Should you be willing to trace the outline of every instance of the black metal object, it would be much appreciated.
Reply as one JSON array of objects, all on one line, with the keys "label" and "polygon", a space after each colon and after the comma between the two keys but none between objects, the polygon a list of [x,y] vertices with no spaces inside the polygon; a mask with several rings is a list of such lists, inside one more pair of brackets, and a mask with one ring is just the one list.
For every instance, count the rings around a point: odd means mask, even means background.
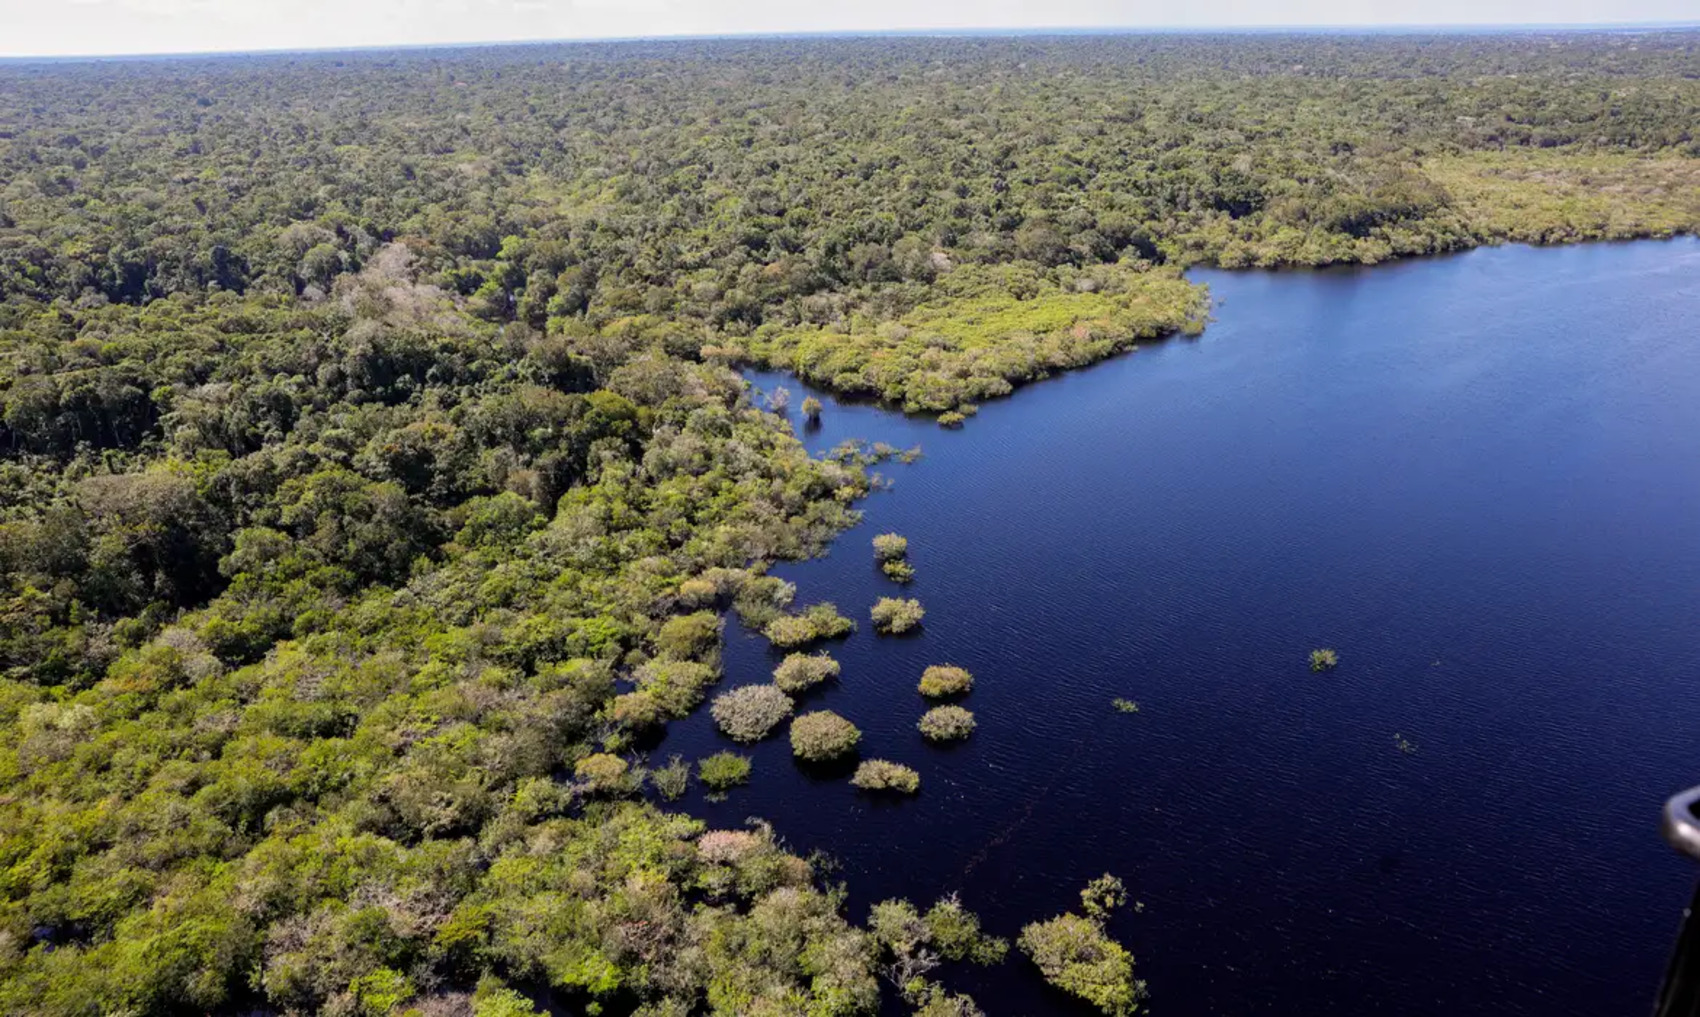
[{"label": "black metal object", "polygon": [[[1700,1017],[1700,928],[1695,916],[1700,909],[1700,886],[1684,914],[1681,927],[1654,1013],[1656,1017]],[[1672,797],[1665,805],[1662,826],[1663,835],[1671,845],[1692,858],[1700,861],[1700,815],[1695,810],[1700,807],[1700,786]]]}]

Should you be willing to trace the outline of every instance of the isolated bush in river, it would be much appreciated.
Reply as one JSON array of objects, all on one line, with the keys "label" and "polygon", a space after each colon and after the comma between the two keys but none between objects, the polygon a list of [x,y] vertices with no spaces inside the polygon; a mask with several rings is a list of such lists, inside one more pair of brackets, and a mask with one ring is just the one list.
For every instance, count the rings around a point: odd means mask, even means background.
[{"label": "isolated bush in river", "polygon": [[649,777],[658,794],[665,800],[673,801],[683,796],[688,788],[689,778],[689,767],[680,755],[673,755],[667,764],[651,771]]},{"label": "isolated bush in river", "polygon": [[924,696],[930,698],[940,698],[963,694],[970,690],[973,684],[973,677],[966,669],[949,664],[930,666],[926,668],[918,684],[918,690]]},{"label": "isolated bush in river", "polygon": [[826,654],[792,653],[786,657],[774,671],[774,684],[781,690],[789,694],[796,694],[838,677],[841,671],[840,663]]},{"label": "isolated bush in river", "polygon": [[850,782],[858,788],[871,791],[892,791],[907,794],[917,793],[920,786],[920,775],[911,768],[888,760],[875,759],[861,762]]},{"label": "isolated bush in river", "polygon": [[861,740],[861,732],[851,722],[831,711],[817,711],[797,716],[791,723],[790,740],[795,757],[807,761],[825,761],[841,757],[854,751]]},{"label": "isolated bush in river", "polygon": [[918,728],[927,740],[935,742],[946,742],[964,739],[972,734],[976,726],[974,714],[965,708],[954,705],[944,705],[929,710],[919,719]]},{"label": "isolated bush in river", "polygon": [[1135,1013],[1146,994],[1145,983],[1133,978],[1133,958],[1129,952],[1106,933],[1104,923],[1112,911],[1126,902],[1126,892],[1120,880],[1108,874],[1093,881],[1080,893],[1085,916],[1069,913],[1024,927],[1019,939],[1020,948],[1034,961],[1048,982],[1081,998],[1105,1012],[1118,1017]]},{"label": "isolated bush in river", "polygon": [[906,538],[895,533],[878,534],[872,541],[877,561],[884,563],[903,560],[907,556],[908,542]]},{"label": "isolated bush in river", "polygon": [[705,786],[714,792],[723,793],[730,788],[747,782],[753,765],[747,757],[731,752],[720,752],[698,761],[698,777]]},{"label": "isolated bush in river", "polygon": [[833,603],[825,602],[809,606],[801,614],[780,616],[765,626],[764,634],[775,646],[784,649],[798,648],[817,641],[844,637],[854,630],[854,622],[840,614]]},{"label": "isolated bush in river", "polygon": [[789,696],[773,685],[752,685],[734,689],[716,697],[711,708],[712,716],[721,730],[734,740],[742,742],[755,742],[765,737],[792,713],[793,704]]},{"label": "isolated bush in river", "polygon": [[921,624],[925,611],[919,601],[912,599],[882,598],[871,608],[871,615],[876,631],[886,634],[902,634],[915,628]]},{"label": "isolated bush in river", "polygon": [[881,567],[883,573],[890,579],[899,583],[907,583],[914,580],[916,573],[912,565],[906,561],[899,560],[884,562]]},{"label": "isolated bush in river", "polygon": [[807,421],[812,424],[819,424],[823,407],[819,399],[810,396],[805,398],[802,404],[802,411]]},{"label": "isolated bush in river", "polygon": [[1334,649],[1324,648],[1311,651],[1310,656],[1310,667],[1313,672],[1320,672],[1334,668],[1338,664],[1339,658],[1337,653]]}]

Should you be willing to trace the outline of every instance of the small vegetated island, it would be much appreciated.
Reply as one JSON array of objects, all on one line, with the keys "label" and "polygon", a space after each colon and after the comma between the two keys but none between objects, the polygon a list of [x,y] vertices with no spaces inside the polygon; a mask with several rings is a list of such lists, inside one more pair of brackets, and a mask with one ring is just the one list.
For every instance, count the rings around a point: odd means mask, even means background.
[{"label": "small vegetated island", "polygon": [[[852,623],[828,603],[802,608],[768,565],[817,553],[857,520],[869,456],[809,457],[786,420],[752,403],[733,367],[757,363],[958,425],[1017,386],[1204,323],[1207,301],[1184,267],[1366,263],[1487,243],[1669,235],[1700,221],[1700,53],[1690,32],[731,40],[0,66],[0,926],[0,1014],[263,1012],[533,1014],[518,986],[546,986],[566,1008],[649,1014],[875,1013],[884,974],[917,1013],[971,1015],[979,1008],[947,988],[951,962],[1001,957],[959,902],[925,912],[891,901],[860,926],[764,825],[720,831],[651,803],[689,791],[687,763],[646,764],[639,749],[656,729],[715,701],[714,720],[746,742],[778,731],[799,695],[834,670],[814,656],[782,663],[772,686],[719,698],[724,614],[795,650],[848,634]],[[1130,958],[1089,902],[1021,933],[1021,952],[1045,978],[1109,1013],[1129,1013],[1142,996]],[[792,749],[803,759],[847,758],[861,738],[847,719],[809,711],[790,720]],[[697,779],[717,795],[749,778],[748,760],[729,754],[699,761]],[[881,633],[917,625],[920,603],[893,598],[871,616]],[[972,718],[932,711],[927,738],[963,738]],[[862,784],[904,791],[908,777],[871,759]],[[908,563],[888,542],[880,558],[901,581]]]}]

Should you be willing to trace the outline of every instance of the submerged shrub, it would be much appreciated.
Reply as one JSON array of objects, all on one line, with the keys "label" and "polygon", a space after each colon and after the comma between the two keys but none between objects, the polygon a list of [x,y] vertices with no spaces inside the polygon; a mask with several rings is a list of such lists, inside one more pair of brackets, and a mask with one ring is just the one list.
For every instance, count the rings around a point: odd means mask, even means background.
[{"label": "submerged shrub", "polygon": [[860,789],[874,791],[892,791],[908,794],[918,793],[921,776],[912,768],[886,760],[875,759],[861,762],[850,782]]},{"label": "submerged shrub", "polygon": [[755,742],[765,737],[792,713],[793,705],[789,697],[774,685],[754,685],[737,688],[716,697],[711,708],[711,714],[721,730],[736,741]]},{"label": "submerged shrub", "polygon": [[1334,668],[1338,664],[1339,658],[1337,653],[1334,649],[1324,648],[1311,651],[1310,656],[1310,667],[1313,672],[1320,672]]},{"label": "submerged shrub", "polygon": [[912,581],[916,574],[915,569],[906,561],[899,560],[884,562],[881,567],[883,573],[889,578],[898,583],[907,583]]},{"label": "submerged shrub", "polygon": [[938,420],[939,425],[945,428],[952,429],[959,428],[964,424],[966,417],[963,413],[955,411],[948,411],[939,415]]},{"label": "submerged shrub", "polygon": [[780,616],[765,626],[764,634],[774,645],[782,649],[793,649],[821,640],[839,638],[854,631],[854,622],[840,614],[833,603],[824,602],[807,607],[801,614]]},{"label": "submerged shrub", "polygon": [[1020,948],[1035,962],[1048,982],[1089,1002],[1109,1015],[1133,1015],[1146,994],[1145,984],[1133,978],[1133,959],[1130,953],[1106,933],[1103,923],[1112,911],[1126,902],[1126,891],[1120,880],[1108,874],[1092,881],[1080,894],[1086,916],[1070,913],[1024,927],[1019,939]]},{"label": "submerged shrub", "polygon": [[917,727],[927,740],[935,742],[945,742],[965,739],[972,734],[976,726],[976,721],[972,712],[962,707],[954,705],[945,705],[928,710],[921,718]]},{"label": "submerged shrub", "polygon": [[813,423],[819,423],[823,407],[819,399],[812,396],[804,398],[801,409],[808,422]]},{"label": "submerged shrub", "polygon": [[895,533],[886,533],[874,537],[872,542],[877,560],[883,563],[899,561],[907,557],[908,543],[906,538]]},{"label": "submerged shrub", "polygon": [[732,787],[746,783],[751,771],[751,762],[747,757],[731,752],[721,752],[702,759],[698,761],[698,777],[706,787],[715,792],[724,792]]},{"label": "submerged shrub", "polygon": [[650,774],[650,780],[657,792],[664,800],[673,801],[683,796],[688,788],[689,780],[689,768],[681,756],[673,755],[665,766],[654,769]]},{"label": "submerged shrub", "polygon": [[1025,926],[1019,938],[1019,946],[1036,964],[1047,981],[1112,1015],[1134,1014],[1145,995],[1144,983],[1134,980],[1132,955],[1107,934],[1099,923],[1071,913]]},{"label": "submerged shrub", "polygon": [[926,668],[918,684],[918,690],[924,696],[930,698],[939,698],[963,694],[970,690],[973,684],[973,677],[966,669],[952,665],[936,665]]},{"label": "submerged shrub", "polygon": [[917,599],[881,598],[870,611],[876,631],[887,634],[901,634],[911,630],[920,625],[925,613],[924,609]]},{"label": "submerged shrub", "polygon": [[781,690],[790,694],[796,694],[838,677],[841,671],[840,663],[826,654],[814,654],[792,653],[774,670],[774,684]]},{"label": "submerged shrub", "polygon": [[795,757],[807,761],[825,761],[841,757],[855,750],[861,738],[861,732],[849,721],[833,712],[823,710],[800,715],[791,722],[790,739]]}]

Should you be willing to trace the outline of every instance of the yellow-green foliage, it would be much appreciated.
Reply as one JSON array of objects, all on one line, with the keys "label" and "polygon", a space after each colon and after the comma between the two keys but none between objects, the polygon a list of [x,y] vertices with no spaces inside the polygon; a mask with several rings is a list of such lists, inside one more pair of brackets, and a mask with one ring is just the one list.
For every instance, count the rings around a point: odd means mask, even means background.
[{"label": "yellow-green foliage", "polygon": [[854,751],[861,740],[861,733],[851,722],[830,711],[817,711],[797,716],[791,723],[790,740],[795,756],[801,760],[816,762],[838,758]]},{"label": "yellow-green foliage", "polygon": [[845,637],[854,629],[854,623],[838,613],[835,606],[828,601],[809,606],[802,614],[779,616],[765,627],[764,634],[775,646],[784,649],[798,648],[817,641]]},{"label": "yellow-green foliage", "polygon": [[818,654],[793,653],[787,656],[774,670],[774,684],[781,690],[789,694],[797,694],[838,677],[841,671],[840,663],[824,653]]},{"label": "yellow-green foliage", "polygon": [[976,726],[976,721],[972,712],[958,705],[945,705],[930,709],[919,720],[918,729],[928,741],[946,742],[964,739],[972,734]]},{"label": "yellow-green foliage", "polygon": [[1143,983],[1134,980],[1132,955],[1107,934],[1100,924],[1071,912],[1046,921],[1027,925],[1019,936],[1019,946],[1034,962],[1047,980],[1059,988],[1079,997],[1108,1014],[1121,1016],[1134,1013],[1145,994]]},{"label": "yellow-green foliage", "polygon": [[577,779],[586,783],[594,791],[616,791],[626,789],[629,765],[625,760],[610,754],[598,753],[584,757],[574,764],[574,774]]},{"label": "yellow-green foliage", "polygon": [[872,791],[891,791],[906,794],[916,794],[920,787],[920,775],[910,767],[883,759],[871,759],[860,763],[850,782],[857,788]]},{"label": "yellow-green foliage", "polygon": [[940,698],[964,694],[973,687],[973,678],[970,672],[963,668],[947,664],[930,666],[925,669],[918,685],[919,692],[924,696],[930,698]]},{"label": "yellow-green foliage", "polygon": [[920,626],[926,611],[917,599],[882,598],[871,608],[871,617],[877,632],[884,634],[902,634]]},{"label": "yellow-green foliage", "polygon": [[720,752],[698,761],[698,776],[704,785],[715,792],[723,792],[734,786],[747,783],[753,765],[748,758],[731,752]]},{"label": "yellow-green foliage", "polygon": [[1471,228],[1487,239],[1543,243],[1669,235],[1700,230],[1700,158],[1652,157],[1615,153],[1519,149],[1505,152],[1481,151],[1424,160],[1423,171],[1447,189]]},{"label": "yellow-green foliage", "polygon": [[1008,393],[1017,385],[1060,370],[1088,365],[1143,340],[1199,326],[1207,307],[1204,291],[1168,269],[1143,270],[1119,263],[1053,271],[1029,263],[998,266],[963,266],[940,276],[928,300],[892,321],[856,317],[844,329],[763,327],[745,343],[749,355],[766,364],[790,369],[803,378],[844,392],[875,395],[903,406],[908,412],[947,411]]}]

